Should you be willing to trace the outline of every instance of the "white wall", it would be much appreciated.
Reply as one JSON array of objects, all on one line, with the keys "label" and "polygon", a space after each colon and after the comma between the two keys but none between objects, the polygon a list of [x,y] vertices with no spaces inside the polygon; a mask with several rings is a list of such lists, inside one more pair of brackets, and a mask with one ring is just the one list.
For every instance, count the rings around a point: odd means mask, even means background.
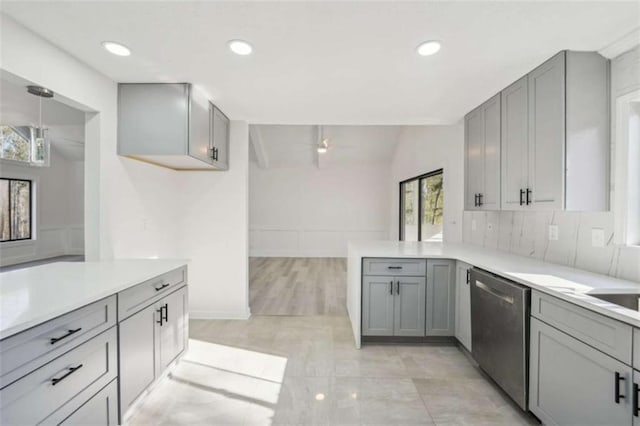
[{"label": "white wall", "polygon": [[442,168],[444,172],[443,177],[444,188],[443,239],[448,242],[460,242],[462,238],[462,222],[464,183],[464,158],[463,154],[464,136],[464,129],[462,125],[450,126],[411,126],[405,127],[401,135],[391,167],[390,179],[391,191],[390,207],[391,219],[388,237],[393,240],[398,240],[399,220],[399,182],[429,172]]},{"label": "white wall", "polygon": [[[211,278],[219,271],[228,271],[230,260],[235,264],[246,262],[248,242],[246,236],[246,223],[243,230],[235,216],[246,214],[246,207],[225,199],[231,191],[238,197],[247,199],[248,189],[241,179],[238,184],[215,184],[227,179],[210,172],[186,174],[120,157],[116,154],[117,108],[117,84],[4,15],[1,15],[1,67],[11,73],[52,90],[62,97],[72,100],[73,106],[88,111],[85,132],[85,248],[88,259],[159,257],[186,257],[197,252],[189,268],[195,273],[190,276],[191,293],[190,304],[201,316],[213,316],[221,312],[248,313],[248,304],[246,274],[241,271],[231,274],[225,273],[213,288],[210,276],[195,271],[211,271]],[[239,133],[248,133],[247,128],[236,126],[232,140],[231,167],[242,171],[248,161],[248,154],[242,148],[244,138]],[[200,207],[196,218],[202,228],[208,227],[211,236],[221,238],[209,246],[196,238],[188,211]],[[234,242],[226,246],[223,257],[212,245],[224,245],[227,239]],[[231,205],[236,213],[218,214],[219,209],[228,209]],[[191,187],[208,190],[198,194],[191,191]],[[206,197],[207,202],[199,202]]]},{"label": "white wall", "polygon": [[6,162],[0,162],[1,176],[33,180],[34,205],[32,222],[34,226],[34,240],[3,243],[0,247],[0,266],[8,265],[56,256],[71,254],[83,254],[84,249],[83,203],[84,169],[83,161],[70,161],[61,155],[53,148],[51,152],[51,167],[32,167]]},{"label": "white wall", "polygon": [[193,318],[224,318],[245,319],[249,317],[248,296],[248,155],[248,126],[246,122],[232,121],[230,131],[230,169],[225,172],[176,172],[179,177],[181,193],[178,199],[179,231],[179,255],[191,259],[189,270],[191,314]]},{"label": "white wall", "polygon": [[362,239],[387,239],[389,224],[389,196],[388,192],[389,170],[388,165],[332,165],[321,169],[314,165],[295,167],[276,167],[261,169],[253,161],[250,165],[250,256],[317,257],[347,257],[347,241]]}]

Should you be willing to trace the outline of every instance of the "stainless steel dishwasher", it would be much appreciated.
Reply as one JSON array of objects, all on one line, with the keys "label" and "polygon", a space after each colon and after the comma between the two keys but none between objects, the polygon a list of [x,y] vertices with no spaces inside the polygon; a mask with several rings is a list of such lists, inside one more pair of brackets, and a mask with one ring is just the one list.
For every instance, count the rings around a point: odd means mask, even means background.
[{"label": "stainless steel dishwasher", "polygon": [[472,355],[479,365],[523,410],[527,410],[528,390],[529,326],[530,298],[530,289],[480,269],[474,268],[470,272],[471,294]]}]

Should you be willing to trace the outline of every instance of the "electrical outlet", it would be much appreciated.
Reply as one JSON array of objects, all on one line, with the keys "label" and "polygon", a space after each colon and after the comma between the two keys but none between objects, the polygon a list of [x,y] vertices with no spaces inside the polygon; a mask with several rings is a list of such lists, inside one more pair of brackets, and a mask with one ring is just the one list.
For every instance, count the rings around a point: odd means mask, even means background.
[{"label": "electrical outlet", "polygon": [[605,245],[605,240],[604,229],[600,228],[592,228],[592,246],[595,247],[604,247]]},{"label": "electrical outlet", "polygon": [[552,241],[557,241],[559,238],[559,229],[558,225],[549,225],[548,230],[548,239]]},{"label": "electrical outlet", "polygon": [[477,224],[475,219],[472,219],[471,223],[471,227],[472,231],[475,231],[477,228]]}]

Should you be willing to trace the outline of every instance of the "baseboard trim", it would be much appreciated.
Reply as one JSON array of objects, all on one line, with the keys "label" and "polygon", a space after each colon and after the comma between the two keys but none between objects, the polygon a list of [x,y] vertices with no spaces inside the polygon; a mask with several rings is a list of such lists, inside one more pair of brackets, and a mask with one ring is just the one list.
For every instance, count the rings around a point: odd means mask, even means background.
[{"label": "baseboard trim", "polygon": [[451,336],[375,336],[362,336],[361,339],[362,343],[385,343],[392,344],[405,343],[426,344],[451,345],[455,345],[459,342],[455,337]]},{"label": "baseboard trim", "polygon": [[205,320],[247,320],[251,317],[251,313],[249,308],[247,306],[246,310],[240,311],[203,311],[193,310],[189,312],[190,319]]}]

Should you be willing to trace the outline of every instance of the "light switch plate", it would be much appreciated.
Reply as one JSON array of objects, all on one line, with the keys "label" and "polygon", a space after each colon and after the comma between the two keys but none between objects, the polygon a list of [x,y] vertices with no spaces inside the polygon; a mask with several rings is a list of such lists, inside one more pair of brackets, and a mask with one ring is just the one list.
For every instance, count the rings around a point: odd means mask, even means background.
[{"label": "light switch plate", "polygon": [[557,241],[559,238],[559,229],[558,225],[549,225],[548,230],[548,239],[552,241]]},{"label": "light switch plate", "polygon": [[592,228],[592,246],[595,247],[604,247],[605,245],[605,240],[604,229],[600,228]]}]

